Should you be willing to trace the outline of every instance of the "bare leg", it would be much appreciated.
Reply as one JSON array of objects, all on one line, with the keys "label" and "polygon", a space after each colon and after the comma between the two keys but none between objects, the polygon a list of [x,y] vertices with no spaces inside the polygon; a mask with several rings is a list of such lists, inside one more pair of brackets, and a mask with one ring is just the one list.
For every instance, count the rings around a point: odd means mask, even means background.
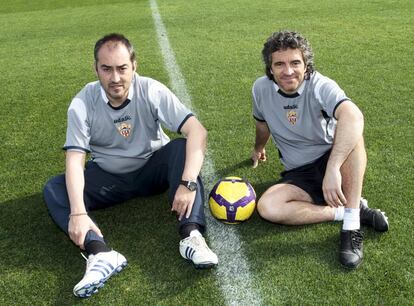
[{"label": "bare leg", "polygon": [[363,181],[367,160],[366,153],[364,145],[364,141],[361,137],[361,139],[355,147],[351,152],[348,157],[343,164],[341,168],[342,182],[342,186],[345,197],[347,199],[347,203],[346,207],[351,208],[359,208],[360,204],[360,200],[362,191]]},{"label": "bare leg", "polygon": [[[259,200],[257,209],[261,217],[269,221],[280,224],[293,225],[300,225],[317,223],[329,221],[333,221],[335,212],[333,208],[329,206],[317,205],[313,204],[311,198],[308,193],[296,186],[289,184],[278,184],[269,188],[262,196]],[[362,189],[363,179],[367,161],[363,138],[361,139],[345,161],[341,168],[342,180],[342,186],[347,202],[346,207],[353,208],[359,208]]]},{"label": "bare leg", "polygon": [[259,200],[257,208],[261,217],[271,222],[289,225],[300,225],[324,222],[334,220],[334,210],[332,207],[313,204],[311,198],[308,193],[296,186],[289,184],[277,184],[269,188],[262,196]]}]

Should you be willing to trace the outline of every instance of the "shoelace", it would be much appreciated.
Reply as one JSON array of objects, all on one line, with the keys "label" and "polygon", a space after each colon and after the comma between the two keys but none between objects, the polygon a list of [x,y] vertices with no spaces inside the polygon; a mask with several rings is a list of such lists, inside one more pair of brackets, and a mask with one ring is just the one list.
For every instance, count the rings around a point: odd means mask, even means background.
[{"label": "shoelace", "polygon": [[94,258],[94,255],[91,255],[88,257],[85,256],[84,253],[81,252],[81,256],[84,258],[87,263],[87,268],[85,269],[88,269]]},{"label": "shoelace", "polygon": [[88,261],[88,257],[85,256],[84,253],[81,253],[81,256],[87,261]]},{"label": "shoelace", "polygon": [[193,236],[191,240],[191,244],[195,247],[199,246],[201,247],[205,247],[206,245],[204,237],[200,236]]},{"label": "shoelace", "polygon": [[358,248],[359,249],[362,243],[363,239],[363,235],[361,231],[353,231],[351,234],[352,247],[354,248]]}]

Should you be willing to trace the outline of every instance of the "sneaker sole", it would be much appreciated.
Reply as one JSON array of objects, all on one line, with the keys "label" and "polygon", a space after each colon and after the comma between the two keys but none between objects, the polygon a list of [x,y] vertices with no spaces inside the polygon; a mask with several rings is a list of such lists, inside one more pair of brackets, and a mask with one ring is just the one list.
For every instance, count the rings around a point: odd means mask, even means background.
[{"label": "sneaker sole", "polygon": [[204,264],[194,264],[195,268],[198,269],[206,269],[211,268],[217,265],[218,264],[212,263],[206,263]]},{"label": "sneaker sole", "polygon": [[206,269],[211,268],[217,265],[217,263],[213,263],[211,262],[195,264],[192,260],[188,259],[186,259],[187,262],[191,264],[197,269]]},{"label": "sneaker sole", "polygon": [[96,282],[88,284],[80,288],[75,292],[74,291],[74,295],[81,298],[85,298],[89,297],[94,294],[97,293],[100,288],[104,287],[105,284],[107,280],[111,277],[116,275],[122,271],[127,265],[127,262],[123,262],[120,266],[116,267],[113,272],[106,277]]}]

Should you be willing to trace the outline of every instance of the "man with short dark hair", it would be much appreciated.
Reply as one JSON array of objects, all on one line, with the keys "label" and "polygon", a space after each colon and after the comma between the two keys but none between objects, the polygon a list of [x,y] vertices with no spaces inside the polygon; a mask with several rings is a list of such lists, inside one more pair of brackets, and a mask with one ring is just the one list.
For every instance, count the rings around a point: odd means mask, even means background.
[{"label": "man with short dark hair", "polygon": [[[195,264],[195,268],[207,268],[218,264],[217,256],[208,247],[202,235],[205,229],[204,200],[203,184],[199,176],[205,153],[207,133],[204,127],[167,87],[155,80],[136,74],[135,50],[127,38],[120,34],[110,34],[97,41],[94,51],[96,74],[99,80],[88,84],[75,96],[68,109],[68,122],[65,146],[66,153],[66,172],[49,180],[44,189],[44,197],[51,216],[58,226],[69,235],[70,239],[88,254],[86,271],[84,277],[72,290],[77,297],[87,297],[98,291],[110,277],[123,269],[128,263],[123,255],[108,247],[99,228],[89,215],[90,211],[111,206],[139,196],[149,196],[169,190],[168,197],[172,212],[177,214],[181,238],[179,249],[181,256]],[[171,141],[163,131],[161,125],[172,131],[185,134],[186,138],[179,138]],[[87,153],[91,153],[91,159],[85,163]]]},{"label": "man with short dark hair", "polygon": [[272,34],[265,43],[262,52],[266,75],[256,80],[253,86],[253,115],[256,120],[256,136],[254,148],[252,153],[253,167],[257,167],[259,161],[266,161],[265,145],[271,135],[276,145],[284,168],[281,180],[267,190],[258,201],[258,212],[265,219],[275,223],[293,225],[308,224],[334,220],[343,221],[341,233],[340,261],[346,268],[356,268],[361,262],[363,257],[361,223],[370,226],[379,231],[388,231],[388,220],[383,212],[369,208],[365,199],[361,198],[364,174],[366,166],[366,155],[363,137],[364,118],[360,110],[334,81],[314,71],[313,52],[307,40],[298,33],[291,31],[280,31]]}]

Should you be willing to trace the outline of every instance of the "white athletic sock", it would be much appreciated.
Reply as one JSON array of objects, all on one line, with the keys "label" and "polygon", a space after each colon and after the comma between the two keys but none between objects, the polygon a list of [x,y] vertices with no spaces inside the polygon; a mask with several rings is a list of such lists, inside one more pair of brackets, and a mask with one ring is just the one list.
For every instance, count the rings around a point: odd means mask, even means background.
[{"label": "white athletic sock", "polygon": [[355,230],[360,229],[360,210],[358,207],[357,209],[345,208],[343,223],[342,229],[345,230]]},{"label": "white athletic sock", "polygon": [[196,230],[192,230],[190,233],[191,238],[193,236],[202,236],[202,234],[198,231],[200,230],[194,229]]},{"label": "white athletic sock", "polygon": [[342,221],[344,218],[344,214],[345,210],[344,206],[339,206],[334,209],[335,216],[334,217],[334,221]]}]

